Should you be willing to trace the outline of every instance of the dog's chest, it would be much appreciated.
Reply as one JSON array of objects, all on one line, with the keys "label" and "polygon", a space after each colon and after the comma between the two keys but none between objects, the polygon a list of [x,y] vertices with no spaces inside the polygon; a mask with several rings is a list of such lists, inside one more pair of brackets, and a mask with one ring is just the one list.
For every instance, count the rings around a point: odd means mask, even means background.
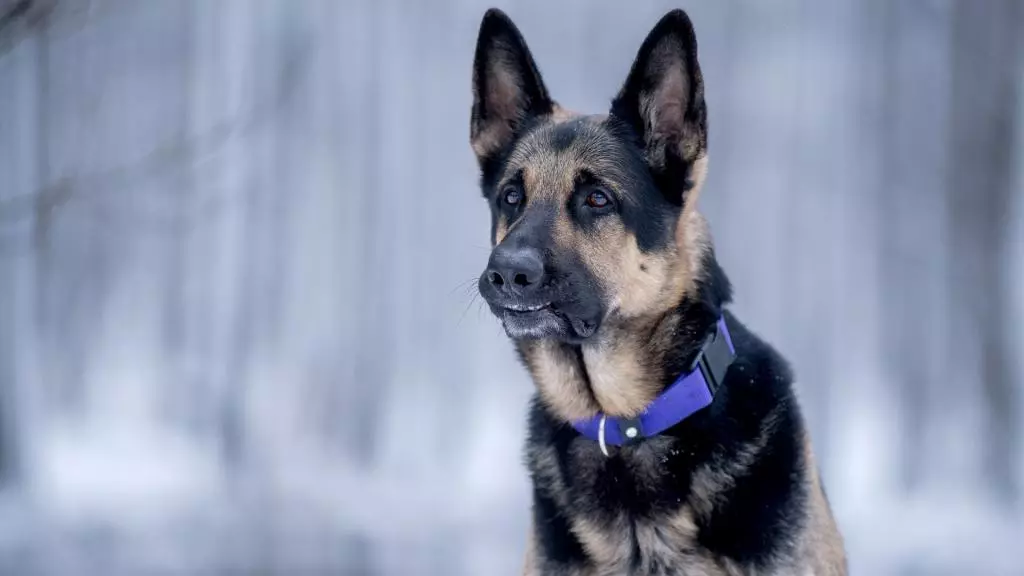
[{"label": "dog's chest", "polygon": [[631,520],[623,516],[612,522],[598,522],[581,517],[573,520],[574,530],[591,560],[592,567],[588,573],[597,576],[632,574],[656,576],[718,574],[719,571],[710,555],[697,544],[696,531],[690,512],[685,506],[673,514],[665,514],[639,520]]},{"label": "dog's chest", "polygon": [[710,554],[698,544],[693,508],[689,500],[689,474],[672,468],[669,463],[678,464],[688,456],[669,439],[653,439],[644,448],[608,458],[592,450],[593,446],[583,441],[570,449],[572,500],[595,499],[592,506],[570,506],[570,517],[573,531],[592,561],[594,575],[626,574],[663,575],[718,574]]}]

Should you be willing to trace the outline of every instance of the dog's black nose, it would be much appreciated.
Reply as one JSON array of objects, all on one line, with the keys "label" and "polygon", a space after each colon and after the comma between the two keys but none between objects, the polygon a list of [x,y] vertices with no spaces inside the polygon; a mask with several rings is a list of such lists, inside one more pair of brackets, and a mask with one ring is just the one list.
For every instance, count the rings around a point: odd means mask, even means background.
[{"label": "dog's black nose", "polygon": [[486,276],[494,288],[501,292],[521,296],[525,296],[540,285],[544,277],[544,265],[542,257],[538,250],[531,248],[498,246],[491,255]]}]

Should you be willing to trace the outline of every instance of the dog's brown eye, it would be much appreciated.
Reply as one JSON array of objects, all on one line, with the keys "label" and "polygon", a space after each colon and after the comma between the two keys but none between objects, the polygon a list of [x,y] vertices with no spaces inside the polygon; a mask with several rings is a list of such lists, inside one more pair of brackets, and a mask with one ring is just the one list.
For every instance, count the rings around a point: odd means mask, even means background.
[{"label": "dog's brown eye", "polygon": [[593,191],[586,198],[586,204],[593,208],[601,208],[605,207],[609,204],[609,200],[605,193],[601,191]]},{"label": "dog's brown eye", "polygon": [[513,206],[519,204],[522,200],[522,194],[517,188],[510,187],[505,190],[504,195],[504,201],[508,204]]}]

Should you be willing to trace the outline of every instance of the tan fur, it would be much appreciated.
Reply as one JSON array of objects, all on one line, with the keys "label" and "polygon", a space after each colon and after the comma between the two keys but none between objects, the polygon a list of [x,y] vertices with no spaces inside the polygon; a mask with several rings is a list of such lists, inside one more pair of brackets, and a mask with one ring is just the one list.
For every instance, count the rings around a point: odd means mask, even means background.
[{"label": "tan fur", "polygon": [[553,342],[534,342],[521,344],[526,363],[542,397],[548,407],[561,418],[571,421],[588,418],[600,411],[615,416],[635,416],[658,392],[657,374],[650,372],[647,366],[655,366],[654,361],[664,353],[664,349],[633,338],[610,339],[605,346],[593,341],[582,347],[584,366],[569,346]]},{"label": "tan fur", "polygon": [[617,339],[604,339],[596,343],[589,342],[582,347],[583,357],[593,393],[603,412],[610,415],[632,417],[638,415],[643,409],[658,393],[658,374],[652,373],[651,367],[656,365],[647,362],[643,350],[643,343],[634,338],[619,338]]},{"label": "tan fur", "polygon": [[551,340],[522,342],[521,350],[529,370],[545,403],[556,413],[570,421],[588,418],[596,413],[600,408],[589,391],[586,378],[574,353],[569,347]]},{"label": "tan fur", "polygon": [[521,573],[525,576],[540,576],[536,546],[535,529],[531,522],[531,527],[527,535],[526,549]]},{"label": "tan fur", "polygon": [[495,233],[494,244],[499,244],[505,237],[509,231],[506,219],[504,216],[500,216],[497,221],[495,229]]},{"label": "tan fur", "polygon": [[551,120],[555,123],[562,123],[581,116],[581,114],[571,110],[566,109],[555,103],[551,116]]},{"label": "tan fur", "polygon": [[711,247],[710,233],[707,222],[697,209],[698,202],[705,182],[708,166],[708,157],[703,153],[693,164],[690,176],[693,185],[687,193],[687,199],[677,223],[675,243],[682,256],[683,265],[680,271],[679,285],[684,294],[691,294],[702,272],[701,266],[703,257]]},{"label": "tan fur", "polygon": [[593,238],[580,233],[575,234],[570,240],[588,267],[605,286],[612,298],[610,305],[610,314],[626,320],[663,312],[682,296],[682,270],[685,266],[675,250],[653,254],[643,254],[638,247],[636,237],[624,229],[620,220],[611,220],[602,225]]},{"label": "tan fur", "polygon": [[804,434],[804,454],[809,496],[809,519],[802,548],[808,566],[812,567],[812,573],[816,576],[846,576],[848,569],[844,543],[824,494],[817,465],[809,435]]},{"label": "tan fur", "polygon": [[[676,514],[647,521],[632,521],[622,517],[618,525],[609,530],[579,518],[573,519],[572,530],[594,562],[591,573],[595,576],[610,576],[630,573],[663,575],[676,574],[699,574],[709,576],[726,574],[712,557],[697,544],[697,528],[690,509],[684,506]],[[640,566],[632,567],[635,549],[639,550]]]}]

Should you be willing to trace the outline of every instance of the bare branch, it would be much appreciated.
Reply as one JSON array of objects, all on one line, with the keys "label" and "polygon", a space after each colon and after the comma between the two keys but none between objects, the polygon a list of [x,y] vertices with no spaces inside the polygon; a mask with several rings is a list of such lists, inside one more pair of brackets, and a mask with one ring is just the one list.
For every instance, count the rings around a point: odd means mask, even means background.
[{"label": "bare branch", "polygon": [[[136,189],[155,180],[171,178],[211,162],[231,142],[245,137],[273,120],[288,100],[300,79],[309,56],[308,44],[291,47],[278,76],[274,93],[264,102],[254,104],[249,111],[239,118],[227,119],[212,126],[199,135],[176,138],[157,147],[133,162],[87,174],[60,177],[57,181],[32,192],[0,200],[0,229],[26,220],[43,213],[50,220],[68,203],[97,199],[103,195],[117,194]],[[173,229],[178,224],[145,226],[147,230]],[[205,203],[206,207],[215,206],[226,207],[228,203],[222,200]],[[0,236],[0,254],[10,253],[4,246],[5,240]],[[194,190],[209,193],[210,187]]]}]

